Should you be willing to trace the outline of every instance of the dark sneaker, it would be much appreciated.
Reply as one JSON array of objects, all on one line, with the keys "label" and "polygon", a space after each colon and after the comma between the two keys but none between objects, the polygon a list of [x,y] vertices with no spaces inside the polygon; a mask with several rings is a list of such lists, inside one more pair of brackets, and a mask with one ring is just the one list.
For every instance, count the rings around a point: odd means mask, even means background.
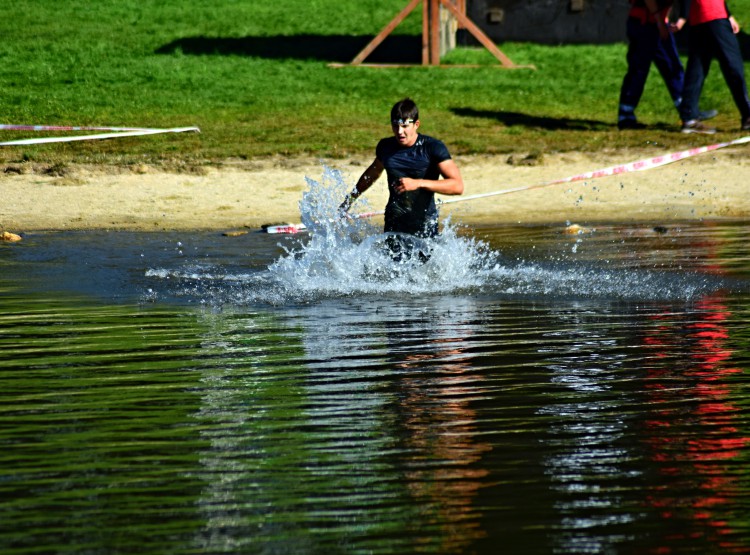
[{"label": "dark sneaker", "polygon": [[704,125],[701,121],[696,119],[684,122],[682,124],[681,132],[687,134],[693,133],[698,134],[703,134],[710,135],[716,133],[716,129]]},{"label": "dark sneaker", "polygon": [[625,119],[618,121],[618,130],[637,129],[644,129],[647,127],[645,124],[641,123],[634,119]]},{"label": "dark sneaker", "polygon": [[744,120],[741,125],[741,130],[746,131],[750,130],[750,118],[748,118]]},{"label": "dark sneaker", "polygon": [[699,113],[698,119],[702,121],[708,120],[713,118],[717,116],[718,115],[718,111],[714,109],[711,110],[701,111]]}]

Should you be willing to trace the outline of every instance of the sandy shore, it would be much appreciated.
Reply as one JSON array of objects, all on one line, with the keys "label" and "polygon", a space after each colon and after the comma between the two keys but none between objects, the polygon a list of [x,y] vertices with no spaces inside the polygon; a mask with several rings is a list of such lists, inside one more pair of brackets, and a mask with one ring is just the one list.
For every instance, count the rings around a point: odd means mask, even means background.
[{"label": "sandy shore", "polygon": [[[18,233],[31,231],[100,229],[123,230],[257,230],[262,224],[300,221],[298,203],[307,187],[306,176],[320,181],[324,163],[341,171],[352,186],[368,163],[369,159],[331,160],[277,158],[224,164],[220,169],[209,168],[188,174],[164,173],[145,166],[131,171],[97,167],[36,168],[19,165],[8,166],[1,175],[0,229]],[[500,223],[548,223],[641,222],[657,223],[703,219],[750,219],[750,156],[746,145],[703,154],[651,170],[550,186],[443,206],[440,213],[453,215],[453,220],[472,225]],[[535,165],[526,165],[519,155],[510,164],[508,156],[456,157],[469,195],[533,186],[585,172],[658,156],[667,152],[647,151],[591,155],[582,153],[544,155]],[[387,196],[383,178],[366,194],[372,207],[383,208]]]}]

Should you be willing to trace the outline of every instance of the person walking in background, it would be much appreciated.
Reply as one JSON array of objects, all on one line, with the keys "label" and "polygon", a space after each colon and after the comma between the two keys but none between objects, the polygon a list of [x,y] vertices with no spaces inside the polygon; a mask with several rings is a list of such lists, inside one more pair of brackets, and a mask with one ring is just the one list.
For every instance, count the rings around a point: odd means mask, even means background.
[{"label": "person walking in background", "polygon": [[684,99],[680,109],[683,133],[697,133],[710,134],[715,133],[715,129],[708,127],[700,121],[698,108],[700,96],[713,59],[717,59],[726,82],[741,116],[741,130],[750,130],[750,102],[748,96],[742,56],[736,35],[739,31],[739,26],[730,13],[724,0],[681,0],[679,18],[670,26],[674,32],[681,30],[687,22],[690,26],[690,34],[688,40],[688,60],[685,78]]},{"label": "person walking in background", "polygon": [[[628,69],[621,85],[618,113],[618,126],[619,130],[644,128],[645,125],[637,121],[635,111],[641,98],[652,63],[656,66],[664,81],[675,106],[679,109],[683,101],[684,69],[678,53],[675,40],[667,25],[667,18],[672,7],[672,0],[631,0],[631,6],[626,25],[627,34],[629,42],[627,57]],[[699,119],[708,119],[717,115],[716,110],[701,113]]]}]

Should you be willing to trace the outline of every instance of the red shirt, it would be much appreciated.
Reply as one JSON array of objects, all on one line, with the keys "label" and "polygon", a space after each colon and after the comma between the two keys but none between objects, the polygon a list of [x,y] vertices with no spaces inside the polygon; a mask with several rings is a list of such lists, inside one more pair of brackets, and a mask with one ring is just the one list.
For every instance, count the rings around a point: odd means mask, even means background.
[{"label": "red shirt", "polygon": [[690,25],[697,25],[719,19],[725,19],[729,17],[729,13],[726,7],[725,0],[693,0],[683,3],[683,7],[688,11],[688,21]]}]

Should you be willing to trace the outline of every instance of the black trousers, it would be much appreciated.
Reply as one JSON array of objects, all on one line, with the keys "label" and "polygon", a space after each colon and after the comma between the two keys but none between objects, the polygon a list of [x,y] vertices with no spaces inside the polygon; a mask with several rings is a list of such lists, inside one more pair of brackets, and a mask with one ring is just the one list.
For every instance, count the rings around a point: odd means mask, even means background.
[{"label": "black trousers", "polygon": [[720,19],[690,27],[688,57],[683,94],[683,101],[680,107],[680,114],[683,121],[696,120],[699,116],[699,100],[712,60],[716,58],[743,121],[750,119],[750,105],[745,78],[743,61],[737,37],[733,34],[730,21],[726,19]]}]

